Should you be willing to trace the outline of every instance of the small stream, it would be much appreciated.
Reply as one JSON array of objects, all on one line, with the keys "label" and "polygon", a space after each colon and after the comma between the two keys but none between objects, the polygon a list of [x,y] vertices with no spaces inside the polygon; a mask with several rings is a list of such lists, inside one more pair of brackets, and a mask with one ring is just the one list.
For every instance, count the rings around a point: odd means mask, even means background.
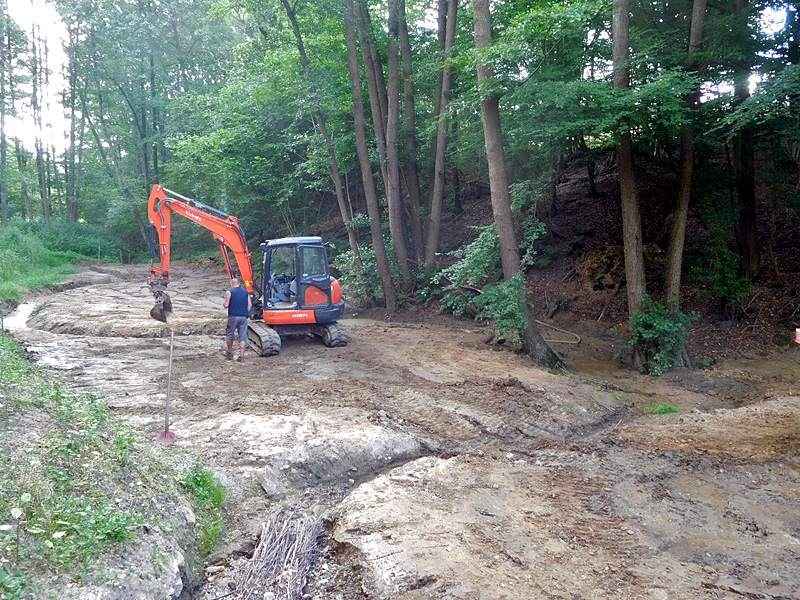
[{"label": "small stream", "polygon": [[26,329],[26,324],[35,309],[36,304],[32,303],[22,303],[7,316],[3,318],[3,328],[11,332]]}]

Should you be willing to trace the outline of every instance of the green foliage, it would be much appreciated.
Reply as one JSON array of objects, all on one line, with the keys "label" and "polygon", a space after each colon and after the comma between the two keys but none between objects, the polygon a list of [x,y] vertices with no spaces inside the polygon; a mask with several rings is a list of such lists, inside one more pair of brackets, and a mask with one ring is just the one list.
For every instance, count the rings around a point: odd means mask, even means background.
[{"label": "green foliage", "polygon": [[497,281],[503,276],[498,268],[500,263],[500,255],[495,224],[484,227],[474,227],[480,232],[477,238],[467,246],[452,253],[458,260],[454,264],[435,274],[431,280],[432,284],[437,285],[446,282],[442,290],[443,295],[440,306],[441,312],[450,312],[459,317],[464,316],[472,299],[478,292],[478,287],[487,279]]},{"label": "green foliage", "polygon": [[729,248],[724,231],[718,227],[710,232],[710,243],[704,248],[691,248],[687,251],[685,260],[687,267],[686,281],[694,286],[700,294],[720,299],[724,312],[734,315],[736,306],[745,298],[751,287],[751,282],[746,278],[741,277],[737,274],[739,257]]},{"label": "green foliage", "polygon": [[668,402],[659,405],[651,404],[650,409],[650,414],[668,414],[680,412],[679,408]]},{"label": "green foliage", "polygon": [[215,477],[198,462],[182,477],[177,480],[190,495],[191,504],[197,515],[200,528],[200,543],[202,551],[206,555],[212,551],[215,542],[224,527],[222,508],[225,496],[223,487]]},{"label": "green foliage", "polygon": [[522,343],[520,335],[527,326],[525,296],[525,280],[520,272],[511,279],[497,284],[487,284],[472,301],[477,310],[476,320],[493,320],[499,338],[510,340],[515,347],[520,347]]},{"label": "green foliage", "polygon": [[800,143],[799,110],[797,103],[798,91],[800,87],[800,65],[787,65],[777,74],[760,85],[752,94],[721,120],[719,126],[729,137],[746,127],[768,127],[776,130],[786,137],[786,144]]},{"label": "green foliage", "polygon": [[[54,219],[48,229],[42,222],[34,222],[20,227],[25,233],[34,235],[41,240],[46,240],[47,247],[50,251],[69,253],[91,259],[97,259],[99,249],[101,261],[119,261],[119,246],[112,233],[102,226],[83,223],[69,223]],[[128,218],[132,217],[129,213]]]},{"label": "green foliage", "polygon": [[542,178],[538,181],[524,181],[511,184],[509,188],[512,199],[512,211],[516,219],[521,221],[519,228],[521,235],[520,248],[524,254],[520,264],[523,268],[535,265],[541,267],[546,265],[538,264],[535,257],[538,253],[534,247],[535,242],[546,234],[547,230],[546,225],[536,217],[538,201],[543,197],[546,178]]},{"label": "green foliage", "polygon": [[[519,273],[510,280],[502,281],[502,272],[499,268],[500,261],[498,240],[495,225],[480,228],[480,234],[471,244],[453,253],[459,260],[448,268],[433,274],[430,278],[431,287],[447,282],[441,290],[440,311],[450,312],[459,317],[469,315],[478,320],[493,320],[499,338],[511,340],[513,346],[521,343],[521,333],[527,325],[526,317],[525,282],[523,275]],[[426,294],[432,298],[435,294],[427,289]]]},{"label": "green foliage", "polygon": [[338,279],[345,290],[349,299],[355,299],[361,308],[367,308],[373,306],[378,298],[382,296],[382,283],[377,268],[377,264],[374,251],[371,245],[363,244],[359,247],[363,268],[358,267],[355,260],[355,254],[349,249],[337,255],[333,261],[333,267],[339,272]]},{"label": "green foliage", "polygon": [[638,350],[646,360],[645,371],[653,375],[661,375],[675,368],[684,366],[682,354],[688,338],[688,328],[692,321],[700,317],[696,314],[689,315],[679,312],[673,316],[664,304],[655,301],[647,294],[644,299],[643,310],[631,316],[629,322],[629,340],[623,350]]},{"label": "green foliage", "polygon": [[72,252],[56,252],[48,248],[42,240],[34,234],[25,232],[14,226],[0,228],[0,297],[20,302],[26,289],[40,289],[63,280],[63,275],[75,272],[75,268],[70,263],[80,259],[80,256]]},{"label": "green foliage", "polygon": [[21,412],[33,408],[39,411],[39,419],[51,419],[52,423],[36,441],[4,448],[0,466],[4,475],[0,482],[0,550],[9,562],[0,566],[0,595],[5,598],[21,597],[30,588],[31,574],[57,571],[79,573],[90,569],[100,555],[109,551],[117,544],[134,538],[136,530],[146,523],[140,512],[118,505],[108,485],[110,478],[126,479],[131,469],[130,450],[133,444],[133,433],[112,418],[105,404],[91,396],[72,396],[49,382],[23,358],[20,347],[7,337],[0,340],[0,400],[4,407],[3,420],[5,427],[11,426]]},{"label": "green foliage", "polygon": [[[377,264],[374,248],[371,244],[362,243],[358,246],[363,267],[359,268],[356,263],[354,253],[349,248],[337,254],[333,261],[333,266],[339,273],[338,279],[347,292],[349,298],[355,299],[362,308],[369,308],[375,306],[379,299],[383,299],[383,287]],[[396,258],[388,231],[384,232],[384,240],[390,265],[391,276],[394,282],[401,277],[400,268]],[[365,222],[360,215],[355,217],[354,221],[369,224],[368,217]],[[398,296],[397,303],[402,303],[404,299]]]}]

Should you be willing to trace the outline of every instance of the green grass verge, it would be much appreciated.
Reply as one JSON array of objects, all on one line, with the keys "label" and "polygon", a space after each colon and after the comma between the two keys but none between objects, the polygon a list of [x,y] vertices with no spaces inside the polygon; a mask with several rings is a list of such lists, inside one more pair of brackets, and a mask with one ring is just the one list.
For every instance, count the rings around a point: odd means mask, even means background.
[{"label": "green grass verge", "polygon": [[134,433],[111,413],[104,401],[91,395],[72,395],[48,379],[46,372],[25,361],[20,346],[8,337],[0,338],[0,483],[0,600],[38,597],[50,577],[66,574],[75,582],[87,581],[92,575],[102,576],[103,555],[136,538],[141,527],[156,525],[168,532],[170,527],[156,507],[154,496],[163,502],[186,490],[201,524],[197,542],[203,552],[209,552],[223,527],[222,506],[224,499],[223,488],[199,463],[183,470],[176,464],[186,458],[152,449],[152,445],[137,444]]},{"label": "green grass verge", "polygon": [[40,238],[34,234],[26,233],[13,226],[0,228],[0,299],[10,299],[16,302],[21,302],[24,292],[29,289],[40,289],[62,281],[65,275],[76,272],[78,270],[71,264],[85,257],[73,252],[55,252],[47,248]]},{"label": "green grass verge", "polygon": [[206,555],[210,553],[216,540],[224,528],[224,521],[222,507],[225,498],[223,486],[200,463],[196,463],[188,472],[178,479],[178,483],[189,493],[192,506],[198,519],[199,529],[199,542],[202,553]]}]

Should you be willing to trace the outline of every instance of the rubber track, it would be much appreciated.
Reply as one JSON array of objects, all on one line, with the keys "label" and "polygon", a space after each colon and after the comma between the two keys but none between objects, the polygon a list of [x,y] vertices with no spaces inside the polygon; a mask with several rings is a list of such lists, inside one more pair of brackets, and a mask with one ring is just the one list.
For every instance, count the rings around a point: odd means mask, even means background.
[{"label": "rubber track", "polygon": [[275,330],[263,323],[257,322],[252,322],[248,324],[248,345],[261,356],[271,356],[279,354],[281,347],[281,338]]},{"label": "rubber track", "polygon": [[347,345],[348,339],[342,327],[337,323],[332,323],[325,326],[330,336],[330,343],[325,343],[329,347],[342,347]]}]

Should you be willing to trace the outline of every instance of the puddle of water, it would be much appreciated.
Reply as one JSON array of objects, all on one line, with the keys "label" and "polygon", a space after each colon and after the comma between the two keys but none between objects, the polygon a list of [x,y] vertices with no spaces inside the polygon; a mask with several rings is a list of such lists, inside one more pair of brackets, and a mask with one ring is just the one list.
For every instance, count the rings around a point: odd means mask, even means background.
[{"label": "puddle of water", "polygon": [[3,322],[4,328],[10,331],[18,331],[26,328],[26,324],[36,306],[34,303],[25,303],[19,305],[14,311],[4,318]]}]

